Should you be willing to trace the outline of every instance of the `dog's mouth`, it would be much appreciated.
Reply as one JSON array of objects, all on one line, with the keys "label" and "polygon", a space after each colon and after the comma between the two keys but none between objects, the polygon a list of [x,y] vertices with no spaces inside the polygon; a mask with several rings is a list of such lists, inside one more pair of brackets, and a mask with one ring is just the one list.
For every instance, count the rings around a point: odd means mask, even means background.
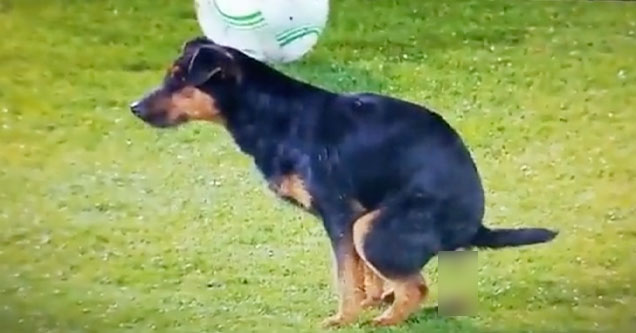
[{"label": "dog's mouth", "polygon": [[155,128],[162,128],[160,129],[168,128],[176,126],[172,124],[163,120],[150,120],[145,122]]},{"label": "dog's mouth", "polygon": [[135,115],[140,119],[151,126],[157,128],[168,128],[175,127],[187,121],[187,117],[185,115],[181,115],[177,117],[173,118],[167,117],[165,113],[152,113],[145,115]]}]

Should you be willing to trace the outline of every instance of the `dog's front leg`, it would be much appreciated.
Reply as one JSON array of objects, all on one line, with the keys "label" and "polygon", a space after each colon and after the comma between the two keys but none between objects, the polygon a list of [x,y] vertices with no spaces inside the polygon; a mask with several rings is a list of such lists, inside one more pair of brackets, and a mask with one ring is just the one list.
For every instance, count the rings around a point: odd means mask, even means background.
[{"label": "dog's front leg", "polygon": [[337,286],[339,295],[339,303],[338,312],[334,315],[326,319],[323,323],[324,326],[338,326],[348,324],[355,321],[361,309],[361,302],[365,299],[364,286],[364,264],[354,248],[352,233],[352,223],[353,217],[348,214],[344,214],[340,213],[339,216],[328,216],[324,217],[325,226],[331,240],[333,252]]}]

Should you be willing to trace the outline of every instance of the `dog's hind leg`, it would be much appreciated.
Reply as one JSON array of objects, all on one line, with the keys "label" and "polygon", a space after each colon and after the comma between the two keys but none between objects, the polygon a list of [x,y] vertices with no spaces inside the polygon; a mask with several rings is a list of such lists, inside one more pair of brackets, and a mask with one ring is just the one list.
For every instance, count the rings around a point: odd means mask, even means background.
[{"label": "dog's hind leg", "polygon": [[411,314],[416,311],[428,293],[428,289],[420,272],[421,268],[435,255],[437,242],[435,234],[427,234],[433,231],[421,227],[421,223],[426,223],[426,221],[412,221],[412,219],[421,218],[422,214],[414,214],[400,210],[400,214],[382,209],[368,213],[357,220],[353,227],[354,245],[362,260],[379,276],[385,281],[385,288],[393,291],[393,303],[385,312],[374,320],[375,325],[393,325],[403,321]]},{"label": "dog's hind leg", "polygon": [[373,320],[374,324],[382,326],[395,325],[405,320],[410,315],[417,310],[422,302],[428,294],[428,289],[423,278],[419,272],[414,275],[398,279],[391,279],[386,283],[392,287],[394,298],[392,305],[382,314]]},{"label": "dog's hind leg", "polygon": [[385,283],[383,279],[363,260],[361,260],[362,265],[364,265],[364,284],[365,298],[361,304],[363,308],[367,308],[374,307],[379,305],[383,302],[384,288]]}]

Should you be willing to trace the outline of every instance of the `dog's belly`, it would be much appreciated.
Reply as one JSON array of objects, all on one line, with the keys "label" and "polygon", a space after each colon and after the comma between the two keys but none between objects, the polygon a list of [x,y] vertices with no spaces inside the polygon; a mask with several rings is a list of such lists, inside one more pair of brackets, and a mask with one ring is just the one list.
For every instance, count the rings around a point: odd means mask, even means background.
[{"label": "dog's belly", "polygon": [[396,180],[389,177],[378,177],[376,178],[360,179],[353,184],[355,189],[354,193],[355,199],[361,203],[363,207],[370,210],[375,209],[388,197],[399,189],[399,184]]},{"label": "dog's belly", "polygon": [[[340,168],[346,175],[341,179],[349,179],[350,188],[350,192],[354,199],[360,202],[365,208],[370,210],[377,208],[380,203],[404,186],[405,182],[404,175],[400,174],[393,163],[384,158],[378,160],[374,153],[367,156],[354,158],[348,163],[347,159],[344,159],[343,164]],[[393,156],[394,160],[397,157]]]}]

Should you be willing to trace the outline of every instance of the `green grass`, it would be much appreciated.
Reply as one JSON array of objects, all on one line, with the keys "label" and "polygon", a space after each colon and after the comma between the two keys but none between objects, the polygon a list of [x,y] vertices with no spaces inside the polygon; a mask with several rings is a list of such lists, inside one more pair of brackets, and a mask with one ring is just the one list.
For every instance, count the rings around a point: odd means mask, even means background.
[{"label": "green grass", "polygon": [[[320,330],[319,322],[334,311],[337,303],[331,287],[330,250],[319,221],[281,202],[267,191],[256,170],[221,128],[197,124],[170,131],[153,130],[131,116],[126,105],[157,82],[185,39],[199,33],[191,1],[147,0],[0,0],[0,313],[0,332],[308,332]],[[381,330],[394,332],[517,331],[628,331],[636,325],[636,256],[636,4],[623,2],[469,1],[392,1],[334,0],[329,25],[316,50],[300,62],[280,67],[285,72],[336,91],[375,91],[432,106],[460,131],[474,154],[487,187],[487,224],[498,226],[543,226],[562,230],[558,238],[548,245],[480,253],[478,316],[446,318],[424,310],[400,327]],[[345,332],[371,331],[371,327],[360,324],[341,329]],[[424,270],[437,288],[435,263]]]}]

